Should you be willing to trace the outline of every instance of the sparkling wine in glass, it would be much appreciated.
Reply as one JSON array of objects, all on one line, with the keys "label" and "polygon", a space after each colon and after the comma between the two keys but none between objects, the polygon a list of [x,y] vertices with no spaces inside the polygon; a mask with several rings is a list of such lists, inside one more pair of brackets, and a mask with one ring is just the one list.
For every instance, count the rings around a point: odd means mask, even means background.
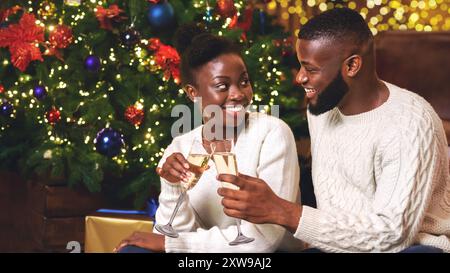
[{"label": "sparkling wine in glass", "polygon": [[155,227],[156,230],[165,235],[170,237],[177,238],[179,235],[177,231],[172,227],[172,223],[186,195],[186,192],[191,189],[197,184],[201,177],[203,173],[208,167],[208,162],[211,156],[207,152],[203,146],[202,140],[194,139],[187,160],[189,165],[188,176],[188,181],[180,180],[182,188],[182,192],[179,198],[172,214],[168,223],[164,225],[157,224]]},{"label": "sparkling wine in glass", "polygon": [[[238,175],[238,170],[237,165],[236,156],[234,152],[234,142],[233,138],[228,140],[224,140],[216,141],[211,143],[211,149],[214,150],[212,157],[216,167],[218,174],[227,174]],[[236,245],[248,243],[254,241],[254,238],[250,238],[244,235],[241,230],[241,220],[236,218],[236,224],[238,233],[237,236],[229,245]],[[233,184],[226,182],[221,182],[222,187],[239,190],[239,187]]]}]

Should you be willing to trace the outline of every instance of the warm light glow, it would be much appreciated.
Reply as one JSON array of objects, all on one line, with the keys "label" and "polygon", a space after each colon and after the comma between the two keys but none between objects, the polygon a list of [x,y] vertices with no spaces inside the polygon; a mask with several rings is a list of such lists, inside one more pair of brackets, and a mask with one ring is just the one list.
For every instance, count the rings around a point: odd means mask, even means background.
[{"label": "warm light glow", "polygon": [[[374,36],[381,31],[400,29],[400,30],[409,29],[420,31],[444,31],[450,29],[450,22],[436,18],[443,15],[435,13],[438,11],[443,11],[450,14],[449,2],[442,0],[423,0],[403,1],[395,0],[391,1],[383,0],[369,0],[363,1],[347,0],[343,0],[343,5],[358,11],[367,22]],[[282,20],[286,21],[290,20],[290,16],[298,16],[300,25],[304,25],[313,15],[322,12],[340,5],[333,1],[317,0],[297,1],[277,0],[267,4],[267,9],[271,9],[278,2],[284,8],[280,15]],[[294,29],[294,35],[297,35],[298,29]]]}]

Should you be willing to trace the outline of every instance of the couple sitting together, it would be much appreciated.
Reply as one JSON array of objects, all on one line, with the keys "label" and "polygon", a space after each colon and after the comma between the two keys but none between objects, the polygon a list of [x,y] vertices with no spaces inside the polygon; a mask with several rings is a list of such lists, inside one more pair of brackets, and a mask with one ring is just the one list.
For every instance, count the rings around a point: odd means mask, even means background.
[{"label": "couple sitting together", "polygon": [[[228,39],[211,34],[194,25],[183,26],[177,33],[178,49],[182,56],[181,73],[185,92],[192,101],[199,96],[202,100],[202,110],[211,105],[219,106],[221,110],[223,133],[218,133],[206,125],[212,116],[204,115],[204,125],[175,138],[165,151],[157,170],[161,178],[160,206],[156,214],[156,222],[161,225],[168,223],[180,196],[185,196],[171,225],[178,233],[178,237],[162,235],[156,228],[153,232],[137,232],[122,241],[116,249],[117,252],[298,252],[450,252],[450,182],[447,145],[442,123],[432,107],[420,96],[379,79],[376,73],[373,36],[362,17],[355,11],[343,8],[327,11],[311,19],[300,29],[296,45],[297,57],[301,65],[295,80],[304,87],[309,104],[307,113],[312,155],[312,178],[318,208],[302,205],[299,186],[300,173],[294,136],[289,127],[278,118],[264,114],[247,112],[253,95],[251,82],[239,48]],[[209,143],[224,136],[231,128],[239,175],[219,174],[211,161],[195,187],[185,193],[181,182],[190,180],[188,157],[193,140],[200,140],[204,145],[206,154],[212,153]],[[230,245],[239,230],[249,239],[245,244]],[[233,184],[240,188],[222,187],[224,181]],[[235,219],[243,219],[240,226]]]}]

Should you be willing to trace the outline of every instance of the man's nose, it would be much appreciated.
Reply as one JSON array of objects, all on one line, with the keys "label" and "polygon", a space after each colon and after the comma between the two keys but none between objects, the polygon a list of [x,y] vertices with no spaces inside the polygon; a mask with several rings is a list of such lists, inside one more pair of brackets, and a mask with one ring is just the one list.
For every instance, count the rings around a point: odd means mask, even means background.
[{"label": "man's nose", "polygon": [[296,76],[296,82],[301,85],[303,85],[307,83],[308,79],[309,78],[305,75],[304,70],[305,69],[301,68],[300,69]]}]

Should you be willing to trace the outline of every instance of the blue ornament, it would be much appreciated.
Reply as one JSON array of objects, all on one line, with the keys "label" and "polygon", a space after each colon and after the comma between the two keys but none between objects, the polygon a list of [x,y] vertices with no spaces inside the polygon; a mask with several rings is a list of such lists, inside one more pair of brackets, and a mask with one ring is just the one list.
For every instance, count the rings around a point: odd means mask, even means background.
[{"label": "blue ornament", "polygon": [[110,157],[116,156],[120,153],[121,149],[125,144],[122,135],[117,131],[111,128],[105,128],[99,131],[94,141],[95,146],[97,151],[101,154]]},{"label": "blue ornament", "polygon": [[87,70],[91,72],[96,72],[100,69],[101,63],[100,58],[94,55],[88,55],[85,60],[84,65]]},{"label": "blue ornament", "polygon": [[171,4],[167,2],[161,2],[159,3],[150,5],[149,9],[148,10],[147,16],[150,26],[157,31],[162,30],[172,25],[174,21],[175,15],[174,10]]},{"label": "blue ornament", "polygon": [[45,98],[47,94],[47,92],[45,86],[39,85],[38,85],[34,87],[33,91],[33,95],[34,95],[36,99],[41,100]]},{"label": "blue ornament", "polygon": [[13,110],[13,106],[9,102],[5,101],[0,105],[0,114],[6,117],[10,116],[12,114]]}]

